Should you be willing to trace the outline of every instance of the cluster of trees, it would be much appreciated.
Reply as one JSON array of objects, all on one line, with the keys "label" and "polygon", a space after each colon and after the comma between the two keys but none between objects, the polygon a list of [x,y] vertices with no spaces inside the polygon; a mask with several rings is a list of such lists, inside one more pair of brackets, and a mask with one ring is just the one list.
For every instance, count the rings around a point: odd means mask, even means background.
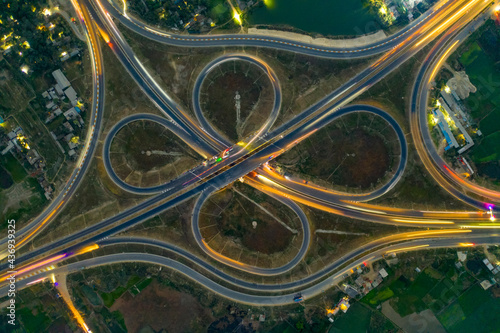
[{"label": "cluster of trees", "polygon": [[[26,64],[32,72],[41,73],[53,68],[60,55],[59,47],[53,44],[51,40],[56,40],[59,45],[68,43],[62,40],[65,36],[71,36],[72,33],[63,18],[54,16],[46,17],[43,13],[43,9],[50,7],[46,0],[8,0],[6,5],[4,2],[0,11],[0,36],[9,36],[2,42],[6,45],[11,45],[11,51],[5,56],[14,67],[20,67]],[[72,38],[70,42],[76,44],[81,47],[81,43],[77,38]],[[52,29],[46,28],[49,23],[49,17],[54,26]]]},{"label": "cluster of trees", "polygon": [[[206,18],[210,18],[213,22],[218,23],[229,21],[232,14],[226,0],[194,0],[190,1],[172,0],[132,0],[128,2],[128,8],[135,13],[148,22],[162,26],[171,29],[176,28],[182,31],[187,23],[192,20],[197,13]],[[197,23],[190,25],[189,30],[195,30],[200,28]]]}]

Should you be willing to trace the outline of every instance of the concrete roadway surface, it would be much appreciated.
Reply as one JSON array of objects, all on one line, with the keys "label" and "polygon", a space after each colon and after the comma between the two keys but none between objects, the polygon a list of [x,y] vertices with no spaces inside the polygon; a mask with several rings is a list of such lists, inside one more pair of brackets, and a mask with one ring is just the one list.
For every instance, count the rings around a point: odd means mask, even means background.
[{"label": "concrete roadway surface", "polygon": [[[427,125],[427,109],[430,86],[434,79],[440,68],[446,60],[458,47],[471,34],[481,26],[485,19],[491,16],[496,6],[492,5],[490,9],[478,17],[457,35],[446,35],[442,37],[428,54],[421,67],[414,85],[412,96],[411,111],[411,131],[416,143],[416,148],[426,168],[438,183],[450,193],[454,196],[467,203],[480,209],[487,210],[490,205],[486,202],[472,198],[468,195],[457,189],[451,184],[453,184],[465,190],[485,198],[494,202],[500,202],[500,192],[492,190],[482,187],[467,180],[458,175],[442,158],[436,150]],[[500,208],[493,205],[493,212],[500,213]]]},{"label": "concrete roadway surface", "polygon": [[122,9],[116,9],[122,4],[110,3],[114,0],[95,0],[101,2],[103,8],[112,16],[119,20],[119,22],[131,30],[143,36],[152,40],[170,45],[185,47],[218,47],[239,46],[262,47],[277,49],[319,57],[338,58],[355,58],[366,57],[385,52],[402,42],[406,37],[426,24],[440,14],[448,9],[453,4],[454,0],[441,0],[421,16],[399,31],[383,40],[371,44],[358,47],[346,48],[320,46],[289,39],[269,36],[244,34],[213,34],[209,35],[177,34],[166,32],[150,26],[136,18],[127,14],[123,16]]},{"label": "concrete roadway surface", "polygon": [[122,128],[131,123],[144,120],[154,122],[163,126],[172,132],[195,151],[200,152],[205,152],[205,154],[214,154],[214,149],[206,144],[206,142],[201,140],[197,137],[189,134],[173,123],[169,119],[152,114],[146,114],[135,114],[124,118],[114,125],[107,135],[103,145],[103,162],[106,170],[109,176],[114,183],[124,190],[132,193],[141,194],[150,194],[164,191],[176,186],[175,183],[182,184],[192,178],[192,171],[187,171],[173,180],[161,185],[150,187],[138,187],[127,184],[125,181],[121,180],[115,172],[111,164],[110,151],[113,140],[115,136]]},{"label": "concrete roadway surface", "polygon": [[[342,90],[342,88],[337,90],[294,119],[292,122],[286,124],[272,134],[270,137],[279,135],[283,135],[283,131],[289,130],[291,126],[289,125],[295,125],[311,116],[320,109],[324,107],[332,100],[336,99],[339,95],[348,94],[349,97],[339,101],[340,105],[347,103],[348,100],[354,98],[355,96],[363,91],[386,75],[399,64],[395,60],[396,64],[390,68],[382,66],[380,66],[381,62],[378,62],[349,82],[350,83],[349,88]],[[369,81],[364,84],[364,88],[359,88],[350,94],[347,92],[352,87],[359,85],[359,81],[366,81],[368,77],[375,77],[372,82]],[[403,56],[396,57],[396,60],[400,60],[401,62],[409,58],[412,54],[420,49],[418,46],[417,48],[409,50],[412,52],[404,52]],[[122,44],[126,44],[116,31],[117,39]],[[116,29],[112,27],[113,22],[109,22],[111,30]],[[395,53],[402,53],[402,51],[407,51],[406,48],[402,48],[405,49]],[[377,68],[388,69],[386,70],[380,70]],[[211,135],[209,139],[215,139]],[[153,87],[160,88],[156,85],[153,85]],[[406,53],[411,53],[405,57]],[[190,120],[185,120],[186,122],[190,122]],[[265,142],[264,138],[261,142]],[[453,10],[456,7],[452,7]],[[394,53],[394,49],[391,53]]]},{"label": "concrete roadway surface", "polygon": [[[331,271],[334,275],[308,286],[300,281],[273,285],[254,284],[251,289],[259,291],[264,291],[270,289],[266,286],[272,286],[272,291],[290,289],[289,284],[296,284],[294,292],[282,295],[255,295],[236,291],[215,282],[209,278],[193,269],[172,259],[157,255],[142,253],[122,253],[105,255],[69,264],[19,281],[16,286],[18,290],[25,288],[27,284],[52,274],[67,274],[90,268],[106,265],[131,262],[136,263],[144,263],[164,266],[177,271],[211,291],[236,302],[261,306],[274,306],[294,303],[294,297],[299,292],[306,299],[315,297],[345,279],[345,274],[349,274],[350,270],[364,263],[369,263],[380,259],[383,255],[397,252],[424,249],[451,247],[459,246],[456,239],[441,238],[429,240],[421,239],[408,242],[403,245],[393,245],[375,250],[357,259],[354,251],[345,257],[337,263],[330,266]],[[473,240],[475,245],[481,245],[498,244],[500,237],[478,236],[466,240]],[[229,283],[239,286],[249,283],[233,278]],[[8,285],[0,288],[0,296],[4,296],[8,291]],[[216,274],[215,269],[211,269],[212,273]]]},{"label": "concrete roadway surface", "polygon": [[[281,146],[286,147],[292,145],[311,129],[305,128],[300,128],[281,139],[276,144],[267,146],[253,155],[249,158],[240,157],[235,161],[209,176],[197,183],[190,189],[186,190],[183,184],[177,185],[177,187],[143,202],[112,217],[56,241],[43,247],[34,250],[16,259],[18,265],[48,252],[52,252],[56,249],[66,246],[66,249],[57,253],[61,254],[73,252],[80,248],[97,242],[102,239],[123,231],[132,226],[148,219],[204,191],[223,188],[237,179],[246,175],[269,160],[269,157],[282,150]],[[354,207],[340,206],[335,208],[339,214],[353,218],[382,223],[388,223],[398,225],[405,225],[409,224],[430,227],[436,227],[434,221],[426,222],[427,218],[422,218],[409,221],[402,219],[398,221],[390,218],[399,216],[394,214],[375,214],[374,212],[358,210]],[[324,126],[336,118],[348,113],[374,107],[368,106],[360,106],[354,105],[339,110],[335,113],[330,113],[328,117],[321,118],[317,125]],[[438,227],[454,227],[453,222],[449,222]],[[1,272],[7,268],[7,264],[1,264],[0,268]],[[171,198],[162,204],[158,204],[167,197]],[[122,224],[110,227],[116,223],[125,220]],[[238,168],[230,167],[234,163],[238,163]],[[174,193],[180,193],[173,197]],[[222,161],[231,160],[228,158]],[[105,228],[111,228],[104,231]]]},{"label": "concrete roadway surface", "polygon": [[227,257],[212,249],[206,240],[202,237],[199,224],[199,217],[201,209],[206,201],[217,189],[211,189],[201,193],[197,200],[193,209],[191,220],[191,227],[194,238],[200,248],[208,255],[214,259],[228,266],[247,272],[254,274],[270,276],[284,273],[290,270],[300,263],[306,254],[310,244],[311,236],[309,223],[307,217],[301,208],[293,201],[282,196],[271,194],[274,199],[279,201],[295,212],[301,223],[302,233],[302,243],[300,248],[294,258],[284,265],[276,268],[264,268],[242,263],[236,260]]},{"label": "concrete roadway surface", "polygon": [[[104,76],[101,51],[96,33],[86,10],[80,11],[76,10],[84,15],[83,26],[86,34],[92,62],[93,84],[93,91],[92,106],[88,108],[87,112],[91,112],[90,117],[90,122],[84,147],[77,162],[77,166],[74,170],[69,179],[59,194],[41,214],[27,225],[21,229],[17,230],[18,241],[15,245],[19,248],[25,244],[39,231],[52,220],[55,215],[64,208],[65,204],[74,193],[89,166],[96,147],[97,141],[101,126],[104,106]],[[0,260],[6,257],[6,248],[0,254]],[[1,245],[6,244],[8,238],[3,238],[0,242]]]}]

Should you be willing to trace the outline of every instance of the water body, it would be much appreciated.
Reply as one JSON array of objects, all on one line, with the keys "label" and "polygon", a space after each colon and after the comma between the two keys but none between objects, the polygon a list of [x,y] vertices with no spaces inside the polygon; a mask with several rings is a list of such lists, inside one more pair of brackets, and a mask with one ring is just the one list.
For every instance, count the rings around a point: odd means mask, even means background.
[{"label": "water body", "polygon": [[249,14],[248,20],[250,24],[255,25],[259,24],[264,25],[284,25],[291,26],[306,32],[314,33],[318,33],[326,36],[330,35],[335,36],[344,35],[357,36],[375,32],[380,29],[373,15],[369,13],[368,8],[364,8],[361,0],[264,0],[265,6],[257,7]]}]

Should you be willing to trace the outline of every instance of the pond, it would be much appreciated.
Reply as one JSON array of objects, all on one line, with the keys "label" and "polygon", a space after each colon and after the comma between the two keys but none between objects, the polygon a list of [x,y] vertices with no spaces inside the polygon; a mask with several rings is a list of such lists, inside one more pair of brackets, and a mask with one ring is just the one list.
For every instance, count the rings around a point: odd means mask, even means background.
[{"label": "pond", "polygon": [[282,25],[291,26],[306,32],[323,34],[324,36],[355,35],[361,35],[375,32],[381,28],[377,23],[375,16],[370,13],[368,8],[363,6],[362,0],[265,0],[263,5],[254,8],[247,18],[248,22],[252,25]]}]

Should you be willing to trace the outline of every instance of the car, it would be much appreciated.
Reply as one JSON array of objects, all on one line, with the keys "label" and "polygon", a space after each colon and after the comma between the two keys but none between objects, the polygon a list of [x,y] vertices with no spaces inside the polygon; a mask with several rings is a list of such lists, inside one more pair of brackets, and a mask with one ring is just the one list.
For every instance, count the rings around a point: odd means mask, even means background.
[{"label": "car", "polygon": [[294,296],[294,302],[301,302],[305,299],[303,297],[300,293]]}]

